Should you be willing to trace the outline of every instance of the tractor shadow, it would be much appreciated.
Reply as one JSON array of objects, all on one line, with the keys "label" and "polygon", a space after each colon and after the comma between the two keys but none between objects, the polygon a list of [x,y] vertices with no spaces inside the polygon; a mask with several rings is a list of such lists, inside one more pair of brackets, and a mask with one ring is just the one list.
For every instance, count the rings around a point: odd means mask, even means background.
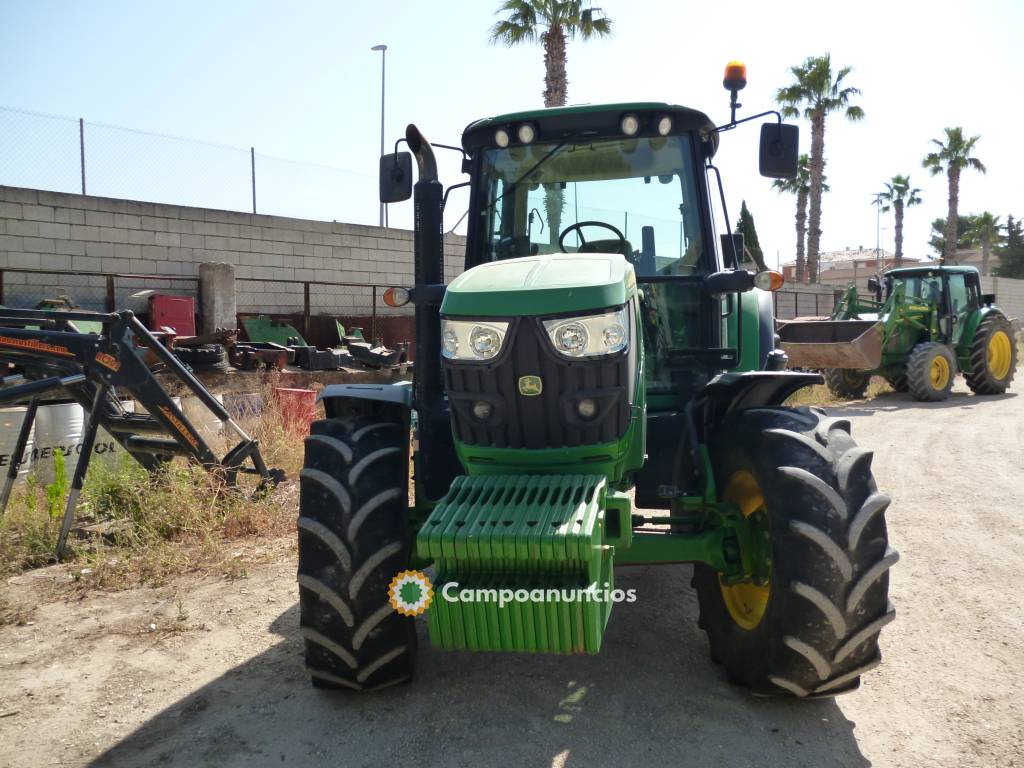
[{"label": "tractor shadow", "polygon": [[253,657],[159,713],[96,760],[93,766],[379,766],[383,765],[508,766],[694,765],[699,766],[870,766],[857,745],[854,725],[832,700],[804,702],[754,698],[726,683],[724,673],[708,659],[706,640],[696,626],[697,608],[688,565],[619,569],[616,586],[638,589],[638,601],[615,606],[600,655],[574,658],[440,652],[430,647],[421,621],[417,678],[413,684],[359,697],[311,689],[303,669],[297,605],[282,613],[268,628],[283,640],[259,656]]},{"label": "tractor shadow", "polygon": [[908,393],[886,392],[867,400],[852,401],[836,406],[824,406],[830,415],[860,415],[877,412],[881,413],[913,409],[918,410],[973,409],[990,403],[994,404],[1017,397],[1017,393],[1009,391],[1001,395],[990,395],[980,396],[964,391],[953,391],[947,400],[936,402],[917,401]]}]

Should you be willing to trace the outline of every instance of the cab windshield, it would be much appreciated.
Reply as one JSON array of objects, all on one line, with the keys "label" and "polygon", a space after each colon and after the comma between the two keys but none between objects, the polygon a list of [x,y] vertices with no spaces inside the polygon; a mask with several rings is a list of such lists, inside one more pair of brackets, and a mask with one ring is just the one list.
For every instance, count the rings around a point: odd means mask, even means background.
[{"label": "cab windshield", "polygon": [[479,204],[484,244],[483,261],[562,252],[620,252],[632,262],[638,277],[696,275],[712,271],[702,236],[693,147],[689,135],[650,138],[631,138],[510,147],[485,151],[482,161]]}]

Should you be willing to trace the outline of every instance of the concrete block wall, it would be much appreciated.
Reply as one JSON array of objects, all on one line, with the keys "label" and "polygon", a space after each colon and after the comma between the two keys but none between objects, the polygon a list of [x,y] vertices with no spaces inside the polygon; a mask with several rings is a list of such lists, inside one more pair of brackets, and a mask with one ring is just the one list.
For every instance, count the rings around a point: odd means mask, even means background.
[{"label": "concrete block wall", "polygon": [[997,303],[1009,318],[1024,322],[1024,280],[990,276],[985,276],[981,278],[984,293],[995,293]]},{"label": "concrete block wall", "polygon": [[[235,266],[238,312],[300,312],[303,306],[303,286],[284,281],[314,281],[410,285],[413,277],[412,231],[106,198],[0,186],[0,267],[53,270],[49,275],[4,274],[5,294],[36,287],[43,293],[64,286],[83,306],[102,301],[104,279],[75,274],[82,272],[124,273],[197,277],[200,262],[226,262]],[[324,286],[311,288],[312,311],[370,311],[371,289]],[[195,291],[192,282],[119,281],[118,305],[123,305],[124,293],[152,288],[178,293]],[[450,235],[445,243],[446,277],[450,280],[462,270],[465,237]],[[378,303],[381,314],[392,311]]]}]

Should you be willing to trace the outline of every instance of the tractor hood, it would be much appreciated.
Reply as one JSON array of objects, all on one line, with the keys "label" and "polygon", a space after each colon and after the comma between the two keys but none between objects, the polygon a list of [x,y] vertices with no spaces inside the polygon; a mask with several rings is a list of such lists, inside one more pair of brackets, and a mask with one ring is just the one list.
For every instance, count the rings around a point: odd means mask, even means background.
[{"label": "tractor hood", "polygon": [[634,269],[621,254],[581,253],[531,256],[485,263],[460,274],[448,287],[440,310],[444,316],[500,317],[534,315],[559,315],[618,306],[627,302],[635,294],[636,282]]}]

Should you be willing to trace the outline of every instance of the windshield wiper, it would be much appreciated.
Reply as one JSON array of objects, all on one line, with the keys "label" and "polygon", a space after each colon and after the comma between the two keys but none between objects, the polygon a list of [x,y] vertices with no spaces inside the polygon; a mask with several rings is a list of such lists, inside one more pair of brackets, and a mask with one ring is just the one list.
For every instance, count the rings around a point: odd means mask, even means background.
[{"label": "windshield wiper", "polygon": [[566,140],[556,146],[539,160],[530,168],[505,189],[506,190],[480,212],[483,213],[487,212],[494,208],[499,201],[516,189],[521,182],[529,176],[556,153],[567,145],[570,141]]}]

